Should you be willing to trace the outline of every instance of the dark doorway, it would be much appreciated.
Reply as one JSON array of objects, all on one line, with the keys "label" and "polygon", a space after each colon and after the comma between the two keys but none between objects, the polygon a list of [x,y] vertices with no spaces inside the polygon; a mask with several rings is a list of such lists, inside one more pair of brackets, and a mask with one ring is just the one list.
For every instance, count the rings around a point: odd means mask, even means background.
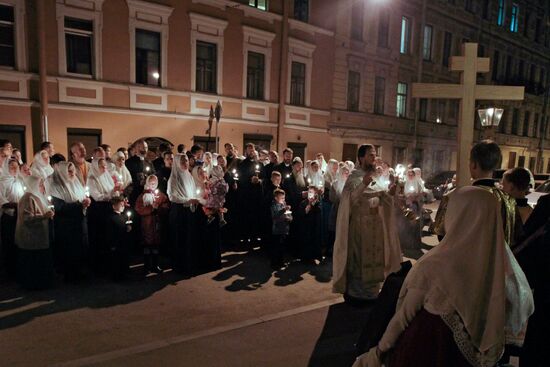
[{"label": "dark doorway", "polygon": [[244,134],[243,137],[243,147],[247,144],[252,142],[255,146],[257,151],[264,150],[270,151],[271,147],[271,143],[273,139],[272,135],[254,134]]},{"label": "dark doorway", "polygon": [[358,146],[357,144],[348,144],[344,143],[343,145],[342,158],[343,161],[350,161],[354,162],[356,161]]},{"label": "dark doorway", "polygon": [[193,144],[196,145],[201,145],[205,152],[208,151],[213,152],[216,150],[215,141],[216,143],[215,137],[199,136],[194,136],[193,139]]},{"label": "dark doorway", "polygon": [[516,152],[509,152],[508,168],[514,168],[516,163]]},{"label": "dark doorway", "polygon": [[307,145],[306,143],[302,143],[291,142],[287,143],[287,147],[292,149],[293,151],[293,156],[295,157],[299,157],[303,160],[305,160],[306,149]]},{"label": "dark doorway", "polygon": [[10,141],[13,147],[19,149],[21,152],[23,161],[26,162],[26,149],[25,130],[25,126],[17,125],[0,125],[0,135],[2,139],[6,139]]},{"label": "dark doorway", "polygon": [[67,128],[67,140],[68,154],[67,159],[70,159],[71,156],[70,149],[71,144],[75,142],[82,142],[86,149],[87,155],[86,159],[91,158],[91,154],[93,149],[99,146],[102,142],[102,130],[100,129]]}]

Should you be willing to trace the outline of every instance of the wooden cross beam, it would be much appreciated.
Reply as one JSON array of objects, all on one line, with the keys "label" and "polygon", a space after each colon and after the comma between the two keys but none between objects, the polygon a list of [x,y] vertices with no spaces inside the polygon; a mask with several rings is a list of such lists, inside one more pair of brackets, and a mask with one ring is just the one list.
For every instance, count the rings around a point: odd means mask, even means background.
[{"label": "wooden cross beam", "polygon": [[413,83],[412,90],[412,98],[441,99],[460,99],[460,112],[458,122],[458,131],[457,182],[458,186],[468,185],[470,180],[469,163],[469,152],[473,143],[476,100],[524,100],[524,87],[508,86],[477,85],[477,73],[486,73],[490,71],[490,58],[477,58],[478,43],[464,43],[463,48],[463,56],[451,56],[450,70],[461,72],[461,84],[443,84]]}]

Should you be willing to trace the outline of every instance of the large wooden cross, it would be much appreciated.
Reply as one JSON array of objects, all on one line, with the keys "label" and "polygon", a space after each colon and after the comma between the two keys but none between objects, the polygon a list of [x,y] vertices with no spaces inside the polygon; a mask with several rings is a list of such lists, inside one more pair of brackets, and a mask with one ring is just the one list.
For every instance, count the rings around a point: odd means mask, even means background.
[{"label": "large wooden cross", "polygon": [[477,57],[478,43],[464,43],[463,48],[463,56],[452,56],[450,62],[450,71],[461,71],[461,84],[443,84],[413,83],[412,98],[449,99],[460,99],[460,110],[458,124],[457,182],[458,186],[468,185],[470,181],[469,162],[469,153],[473,143],[476,100],[524,100],[524,87],[508,86],[477,85],[477,73],[486,73],[490,71],[490,59]]}]

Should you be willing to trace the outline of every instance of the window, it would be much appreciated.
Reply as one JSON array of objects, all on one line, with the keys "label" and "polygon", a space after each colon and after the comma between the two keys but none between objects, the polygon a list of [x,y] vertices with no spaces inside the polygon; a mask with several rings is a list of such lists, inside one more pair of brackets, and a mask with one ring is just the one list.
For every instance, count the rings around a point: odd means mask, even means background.
[{"label": "window", "polygon": [[482,18],[486,20],[490,19],[489,18],[490,10],[490,0],[483,0],[482,11]]},{"label": "window", "polygon": [[202,92],[217,93],[217,48],[216,44],[200,41],[196,41],[196,90]]},{"label": "window", "polygon": [[263,54],[249,51],[248,53],[247,74],[247,98],[263,100],[264,98],[264,87],[265,65],[265,57]]},{"label": "window", "polygon": [[359,111],[360,87],[361,80],[360,73],[353,71],[349,71],[348,76],[348,95],[347,99],[348,103],[348,110],[353,111]]},{"label": "window", "polygon": [[437,112],[435,122],[439,124],[442,123],[445,117],[446,107],[446,100],[442,99],[438,99],[440,100],[437,100]]},{"label": "window", "polygon": [[473,0],[465,0],[464,2],[465,10],[471,13],[474,13],[474,9]]},{"label": "window", "polygon": [[427,121],[428,99],[423,98],[419,100],[419,120],[422,121]]},{"label": "window", "polygon": [[267,9],[267,0],[249,0],[249,6],[250,6],[266,11]]},{"label": "window", "polygon": [[306,22],[308,22],[309,18],[309,0],[295,0],[294,3],[294,18],[301,21]]},{"label": "window", "polygon": [[291,65],[291,78],[290,103],[294,105],[305,105],[305,93],[306,71],[306,64],[294,61],[293,61]]},{"label": "window", "polygon": [[0,5],[0,65],[2,66],[15,67],[15,35],[14,8],[10,6]]},{"label": "window", "polygon": [[405,164],[406,162],[406,148],[402,147],[393,147],[392,162],[392,166],[394,166],[394,167],[398,164]]},{"label": "window", "polygon": [[406,83],[398,82],[397,91],[397,104],[396,108],[397,116],[400,117],[406,117],[407,98],[408,90],[408,86]]},{"label": "window", "polygon": [[518,135],[519,121],[519,109],[515,108],[513,110],[512,120],[511,133],[511,134],[516,135]]},{"label": "window", "polygon": [[534,118],[533,125],[534,123],[533,130],[533,136],[535,137],[539,137],[540,135],[539,128],[540,130],[539,119],[539,113],[535,113]]},{"label": "window", "polygon": [[147,85],[160,86],[160,73],[161,75],[160,60],[161,55],[160,48],[160,33],[140,29],[136,29],[135,40],[136,50],[135,48],[136,58],[136,83]]},{"label": "window", "polygon": [[494,53],[492,69],[492,79],[493,81],[497,81],[499,76],[499,62],[500,56],[499,51],[495,51]]},{"label": "window", "polygon": [[546,85],[545,80],[546,76],[544,67],[540,69],[539,82],[542,88],[545,88]]},{"label": "window", "polygon": [[525,111],[524,117],[523,128],[523,136],[530,136],[529,129],[530,116],[530,112],[529,111]]},{"label": "window", "polygon": [[429,25],[426,25],[424,29],[423,50],[423,59],[426,61],[430,61],[432,58],[432,45],[433,27]]},{"label": "window", "polygon": [[535,26],[535,42],[539,43],[541,40],[541,19],[539,18],[537,18]]},{"label": "window", "polygon": [[363,40],[363,26],[364,10],[362,2],[354,2],[352,6],[351,29],[351,37],[356,40]]},{"label": "window", "polygon": [[520,60],[518,64],[518,73],[517,75],[520,82],[522,82],[524,78],[525,70],[525,64],[524,60]]},{"label": "window", "polygon": [[529,160],[529,169],[531,172],[535,172],[536,161],[536,157],[530,157]]},{"label": "window", "polygon": [[519,156],[518,165],[518,167],[524,167],[525,165],[525,156]]},{"label": "window", "polygon": [[505,76],[507,80],[511,78],[512,74],[513,62],[512,56],[510,55],[508,55],[506,59]]},{"label": "window", "polygon": [[380,47],[384,47],[384,48],[388,47],[389,37],[390,15],[388,11],[386,10],[381,10],[380,15],[379,21],[378,36],[378,46]]},{"label": "window", "polygon": [[536,66],[535,64],[531,64],[530,69],[529,81],[530,83],[534,83],[536,75]]},{"label": "window", "polygon": [[448,68],[451,55],[452,45],[452,33],[448,32],[444,33],[443,53],[442,62],[443,66],[447,66]]},{"label": "window", "polygon": [[91,21],[65,17],[64,21],[65,33],[66,59],[66,71],[70,73],[92,75],[92,58],[93,22]]},{"label": "window", "polygon": [[526,11],[524,19],[523,35],[528,38],[529,36],[529,27],[531,15],[532,14],[528,11]]},{"label": "window", "polygon": [[502,26],[504,25],[505,21],[505,0],[498,0],[498,8],[497,25]]},{"label": "window", "polygon": [[[87,159],[91,157],[92,152],[94,148],[102,144],[102,129],[73,128],[67,128],[67,145],[69,148],[72,143],[77,141],[82,142],[86,149],[87,153]],[[69,154],[70,157],[70,151]]]},{"label": "window", "polygon": [[512,6],[511,12],[510,31],[513,32],[518,32],[519,5],[518,7],[518,5],[514,3]]},{"label": "window", "polygon": [[377,114],[384,114],[385,92],[385,78],[381,77],[376,77],[375,80],[374,106],[374,113]]},{"label": "window", "polygon": [[515,152],[509,152],[508,165],[507,169],[508,168],[514,168],[516,163],[516,159],[517,153]]},{"label": "window", "polygon": [[410,19],[404,16],[402,18],[401,31],[400,52],[402,54],[407,54],[410,52],[411,24]]}]

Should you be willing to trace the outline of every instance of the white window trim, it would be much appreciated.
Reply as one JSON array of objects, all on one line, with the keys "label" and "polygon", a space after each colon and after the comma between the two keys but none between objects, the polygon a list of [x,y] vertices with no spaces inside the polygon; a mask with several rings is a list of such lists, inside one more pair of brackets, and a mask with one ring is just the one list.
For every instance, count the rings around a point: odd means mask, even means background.
[{"label": "white window trim", "polygon": [[161,37],[161,66],[160,87],[167,87],[168,61],[168,48],[169,30],[168,19],[173,11],[172,7],[152,3],[138,0],[127,0],[129,11],[130,58],[130,83],[136,83],[135,37],[136,29],[142,29],[160,33]]},{"label": "white window trim", "polygon": [[[24,0],[1,0],[0,3],[4,5],[12,6],[14,9],[14,19],[15,41],[15,69],[19,71],[27,71],[26,49],[25,26],[25,13],[26,13]],[[12,69],[8,67],[1,67],[3,68]]]},{"label": "white window trim", "polygon": [[[65,76],[72,76],[88,78],[102,79],[102,5],[104,0],[83,0],[75,4],[82,6],[78,8],[71,6],[75,1],[65,0],[57,0],[56,9],[56,13],[58,29],[58,70],[60,75]],[[85,74],[71,73],[67,72],[66,57],[65,29],[64,20],[66,16],[81,19],[88,20],[93,22],[93,55],[92,60],[93,72],[92,76]]]},{"label": "white window trim", "polygon": [[243,26],[244,39],[243,46],[243,85],[242,94],[243,98],[247,98],[247,84],[248,52],[250,51],[263,54],[265,58],[264,71],[264,100],[268,101],[270,98],[271,70],[272,52],[272,42],[275,37],[274,33],[264,31],[254,28],[246,26]]},{"label": "white window trim", "polygon": [[287,92],[286,103],[290,105],[291,83],[292,62],[294,61],[306,64],[305,99],[305,107],[310,106],[312,69],[313,63],[313,52],[315,51],[316,45],[312,44],[290,37],[289,38],[289,48],[287,64],[288,69],[287,82]]},{"label": "white window trim", "polygon": [[196,91],[196,47],[197,40],[217,44],[217,50],[216,54],[217,60],[217,73],[216,77],[217,87],[217,94],[223,94],[223,77],[224,31],[228,24],[228,21],[207,16],[195,13],[188,13],[191,21],[191,90]]}]

